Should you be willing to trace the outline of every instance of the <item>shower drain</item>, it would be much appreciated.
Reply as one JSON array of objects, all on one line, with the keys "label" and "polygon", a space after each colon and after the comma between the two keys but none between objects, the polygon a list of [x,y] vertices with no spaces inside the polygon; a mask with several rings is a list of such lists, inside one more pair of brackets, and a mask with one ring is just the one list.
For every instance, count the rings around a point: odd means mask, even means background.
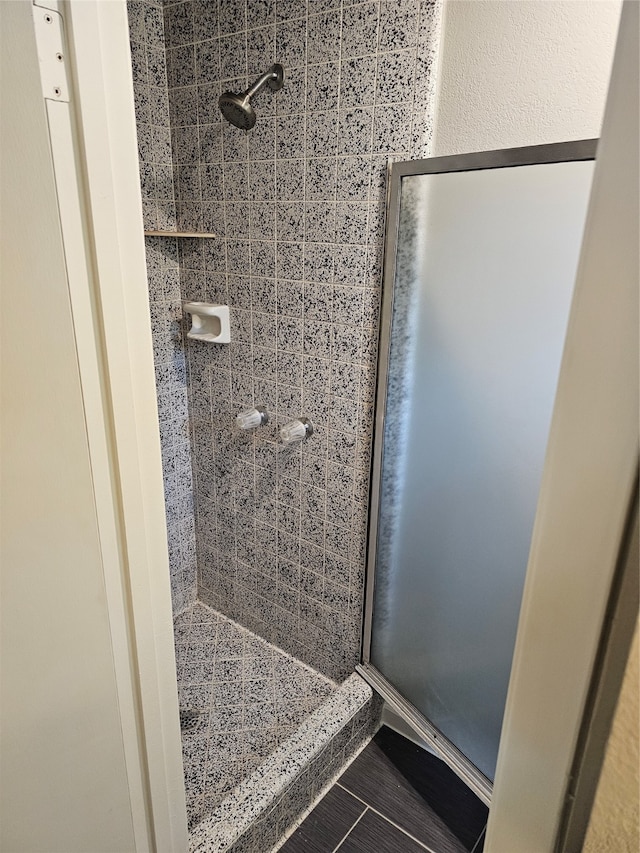
[{"label": "shower drain", "polygon": [[198,721],[201,711],[192,709],[180,709],[179,713],[180,721],[180,726],[182,730],[188,730],[194,727]]}]

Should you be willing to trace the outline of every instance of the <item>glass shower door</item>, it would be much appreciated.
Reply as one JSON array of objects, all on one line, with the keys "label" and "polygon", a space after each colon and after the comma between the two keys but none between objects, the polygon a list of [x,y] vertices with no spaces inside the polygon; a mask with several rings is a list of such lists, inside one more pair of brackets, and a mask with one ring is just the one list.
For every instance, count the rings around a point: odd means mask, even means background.
[{"label": "glass shower door", "polygon": [[592,179],[595,141],[394,164],[392,168],[377,401],[363,673],[487,802],[490,797],[542,468]]}]

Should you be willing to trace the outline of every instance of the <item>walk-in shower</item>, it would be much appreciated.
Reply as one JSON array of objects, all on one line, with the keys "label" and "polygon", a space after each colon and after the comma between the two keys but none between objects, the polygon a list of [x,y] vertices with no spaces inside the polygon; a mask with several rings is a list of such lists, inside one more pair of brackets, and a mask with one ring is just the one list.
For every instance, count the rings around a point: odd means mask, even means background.
[{"label": "walk-in shower", "polygon": [[229,122],[240,129],[249,130],[253,128],[256,122],[256,114],[251,104],[251,99],[267,86],[273,93],[279,91],[284,86],[284,70],[281,64],[274,64],[243,93],[224,92],[219,99],[219,106],[223,116]]},{"label": "walk-in shower", "polygon": [[[152,233],[146,245],[166,498],[186,788],[192,851],[268,853],[367,739],[378,722],[372,684],[485,800],[489,800],[527,551],[590,174],[592,153],[528,160],[520,151],[428,162],[439,4],[408,0],[401,19],[395,3],[345,4],[317,13],[310,4],[212,3],[140,1],[129,3],[145,226]],[[202,302],[230,307],[230,339],[223,344],[187,336],[181,305]],[[546,267],[560,254],[554,241],[569,229],[556,279]],[[368,510],[372,469],[372,518],[365,608]],[[251,101],[265,89],[281,93],[259,99],[259,123]],[[392,161],[391,203],[387,206],[388,163]]]},{"label": "walk-in shower", "polygon": [[[381,286],[386,164],[390,156],[426,157],[431,130],[430,110],[439,4],[410,0],[400,22],[395,3],[331,4],[320,12],[307,3],[130,0],[128,4],[151,315],[163,466],[184,765],[191,849],[268,853],[371,735],[378,722],[379,704],[355,668],[360,659],[374,380]],[[229,308],[230,341],[224,343],[188,335],[184,304],[202,303]],[[243,429],[236,416],[262,407],[269,413],[258,429]],[[403,50],[393,65],[388,60],[396,41]]]}]

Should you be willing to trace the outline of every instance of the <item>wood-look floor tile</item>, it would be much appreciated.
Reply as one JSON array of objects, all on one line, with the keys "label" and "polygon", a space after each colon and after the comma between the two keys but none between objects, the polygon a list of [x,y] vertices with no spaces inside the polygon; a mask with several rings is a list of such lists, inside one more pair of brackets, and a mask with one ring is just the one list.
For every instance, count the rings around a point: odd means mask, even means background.
[{"label": "wood-look floor tile", "polygon": [[478,839],[472,850],[472,853],[483,853],[484,849],[485,840],[486,832],[486,826],[482,832],[481,836]]},{"label": "wood-look floor tile", "polygon": [[[484,824],[480,824],[473,837],[472,843],[465,845],[407,779],[381,747],[376,737],[339,779],[339,784],[426,845],[442,853],[465,853],[472,848]],[[433,757],[416,747],[422,755],[417,758],[422,761]]]},{"label": "wood-look floor tile", "polygon": [[333,786],[281,849],[281,853],[332,853],[365,809],[364,805],[340,787]]},{"label": "wood-look floor tile", "polygon": [[469,850],[473,848],[488,819],[488,809],[454,772],[440,759],[417,746],[384,725],[376,735],[375,742],[415,791],[444,822]]},{"label": "wood-look floor tile", "polygon": [[[338,853],[380,853],[425,853],[425,848],[403,833],[376,813],[369,810],[358,822],[342,843],[338,849]],[[440,848],[437,853],[441,853]]]}]

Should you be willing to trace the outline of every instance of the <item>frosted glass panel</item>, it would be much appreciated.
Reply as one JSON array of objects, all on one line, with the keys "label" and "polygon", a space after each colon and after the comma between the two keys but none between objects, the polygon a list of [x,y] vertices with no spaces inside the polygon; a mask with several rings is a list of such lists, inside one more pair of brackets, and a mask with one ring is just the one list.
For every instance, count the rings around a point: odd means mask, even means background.
[{"label": "frosted glass panel", "polygon": [[591,184],[593,161],[585,161],[403,177],[402,183],[378,524],[371,663],[489,778],[493,779],[524,579],[548,433]]}]

